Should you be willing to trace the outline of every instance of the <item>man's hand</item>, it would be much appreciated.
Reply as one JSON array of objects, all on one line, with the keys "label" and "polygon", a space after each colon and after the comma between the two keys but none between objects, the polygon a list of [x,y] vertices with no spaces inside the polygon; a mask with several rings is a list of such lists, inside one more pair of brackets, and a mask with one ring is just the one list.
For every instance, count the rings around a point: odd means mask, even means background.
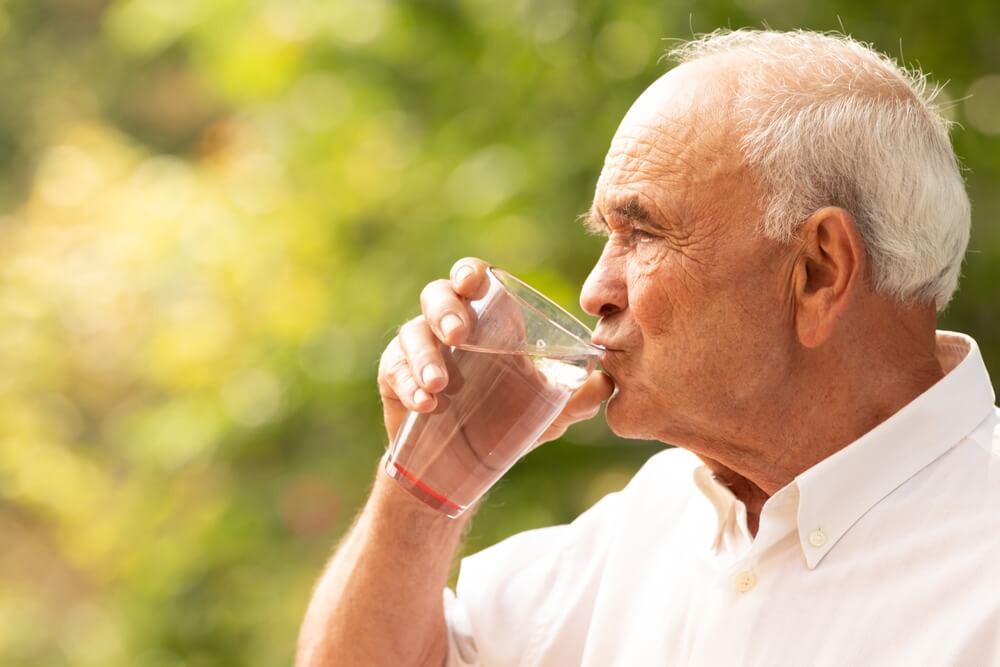
[{"label": "man's hand", "polygon": [[[473,329],[476,317],[469,302],[485,295],[489,287],[488,264],[477,258],[465,258],[455,263],[448,279],[440,279],[425,285],[420,298],[422,314],[403,325],[383,353],[379,367],[378,384],[383,403],[384,421],[389,441],[394,440],[408,411],[431,412],[438,407],[438,396],[448,385],[449,379],[444,347],[459,345],[466,341]],[[570,399],[565,409],[534,446],[560,437],[571,424],[594,416],[615,388],[609,376],[596,370]]]},{"label": "man's hand", "polygon": [[[453,521],[425,505],[380,471],[366,506],[330,561],[314,593],[301,630],[296,664],[301,667],[328,665],[386,665],[441,664],[447,656],[447,632],[441,596],[472,509]],[[378,377],[387,435],[394,439],[408,411],[430,412],[445,398],[439,394],[455,379],[448,376],[446,348],[467,341],[476,319],[469,302],[483,296],[489,287],[486,263],[469,257],[454,264],[450,279],[428,283],[421,295],[422,315],[404,325],[382,355]],[[608,376],[596,371],[571,398],[564,411],[539,442],[555,439],[573,422],[593,416],[614,388]]]}]

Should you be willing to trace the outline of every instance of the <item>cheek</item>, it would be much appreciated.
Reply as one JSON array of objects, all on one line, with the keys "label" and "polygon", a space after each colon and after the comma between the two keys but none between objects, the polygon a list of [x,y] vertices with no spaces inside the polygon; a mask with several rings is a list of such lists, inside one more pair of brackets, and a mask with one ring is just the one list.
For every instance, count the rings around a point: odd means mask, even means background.
[{"label": "cheek", "polygon": [[677,286],[675,277],[671,275],[673,268],[665,251],[656,247],[659,244],[649,243],[638,246],[629,266],[629,307],[632,311],[638,325],[646,336],[664,333],[666,324],[675,308],[673,302]]},{"label": "cheek", "polygon": [[755,353],[746,346],[749,332],[740,307],[733,304],[734,295],[721,290],[710,290],[680,274],[673,279],[644,283],[631,306],[637,323],[642,332],[643,348],[641,357],[644,377],[655,386],[670,387],[671,391],[703,397],[706,392],[711,393],[713,387],[725,391],[724,386],[744,372],[748,355]]},{"label": "cheek", "polygon": [[636,325],[641,333],[643,346],[654,346],[659,339],[668,337],[673,333],[676,310],[669,288],[661,283],[641,281],[637,281],[631,295],[629,307],[631,308]]},{"label": "cheek", "polygon": [[691,347],[688,354],[678,361],[690,386],[695,387],[703,399],[720,401],[732,407],[748,405],[764,396],[772,394],[776,386],[784,382],[788,368],[787,333],[782,324],[782,316],[777,304],[771,303],[761,294],[747,290],[729,290],[721,293],[717,300],[706,302],[699,312],[699,331],[690,339]]},{"label": "cheek", "polygon": [[630,269],[629,305],[637,325],[641,329],[645,343],[655,345],[657,339],[662,337],[673,338],[684,337],[686,333],[697,329],[697,320],[702,309],[701,302],[708,296],[700,292],[701,283],[684,270],[683,259],[664,249],[657,249],[653,243],[649,249],[637,254]]},{"label": "cheek", "polygon": [[658,240],[656,241],[641,241],[636,244],[630,264],[630,273],[638,280],[652,281],[661,280],[669,280],[669,274],[673,267],[669,250],[665,242]]}]

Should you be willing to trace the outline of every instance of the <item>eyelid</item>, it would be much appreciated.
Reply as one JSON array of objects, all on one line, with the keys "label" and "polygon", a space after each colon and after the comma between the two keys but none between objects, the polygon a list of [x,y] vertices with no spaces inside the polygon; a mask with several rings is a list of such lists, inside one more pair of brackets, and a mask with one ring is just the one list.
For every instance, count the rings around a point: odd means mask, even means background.
[{"label": "eyelid", "polygon": [[632,221],[627,222],[622,228],[613,228],[604,216],[598,213],[588,213],[584,221],[586,230],[591,234],[608,238],[616,234],[622,234],[633,239],[638,238],[645,240],[649,240],[659,238],[659,235],[643,226],[639,226]]}]

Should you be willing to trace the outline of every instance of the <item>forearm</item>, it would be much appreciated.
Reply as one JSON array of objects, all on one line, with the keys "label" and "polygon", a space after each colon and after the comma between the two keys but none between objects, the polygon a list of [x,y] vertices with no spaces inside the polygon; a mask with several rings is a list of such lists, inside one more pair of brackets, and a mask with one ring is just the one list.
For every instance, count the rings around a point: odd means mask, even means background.
[{"label": "forearm", "polygon": [[385,475],[380,464],[373,490],[364,509],[329,563],[313,595],[299,636],[298,667],[314,667],[332,665],[440,665],[447,653],[447,637],[442,605],[442,590],[445,585],[466,524],[471,516],[471,510],[458,519],[450,519],[421,503]]}]

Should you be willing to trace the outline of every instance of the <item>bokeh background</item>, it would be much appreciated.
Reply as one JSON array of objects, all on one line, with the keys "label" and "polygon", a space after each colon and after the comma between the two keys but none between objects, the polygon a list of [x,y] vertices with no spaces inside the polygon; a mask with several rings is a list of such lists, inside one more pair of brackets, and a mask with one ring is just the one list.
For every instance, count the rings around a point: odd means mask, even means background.
[{"label": "bokeh background", "polygon": [[[974,232],[961,290],[942,323],[977,337],[994,376],[1000,376],[1000,231],[1000,15],[995,0],[805,3],[794,0],[688,1],[498,0],[118,0],[10,0],[0,3],[0,665],[211,666],[289,664],[309,591],[326,558],[362,504],[385,444],[374,380],[378,356],[399,323],[416,314],[418,289],[464,255],[478,255],[513,271],[577,312],[577,291],[601,246],[574,221],[588,203],[610,137],[631,100],[668,65],[659,60],[668,40],[725,26],[842,29],[932,73],[940,83],[974,204]],[[464,548],[470,553],[515,532],[571,519],[628,478],[657,446],[616,440],[598,419],[530,455],[489,495]]]}]

